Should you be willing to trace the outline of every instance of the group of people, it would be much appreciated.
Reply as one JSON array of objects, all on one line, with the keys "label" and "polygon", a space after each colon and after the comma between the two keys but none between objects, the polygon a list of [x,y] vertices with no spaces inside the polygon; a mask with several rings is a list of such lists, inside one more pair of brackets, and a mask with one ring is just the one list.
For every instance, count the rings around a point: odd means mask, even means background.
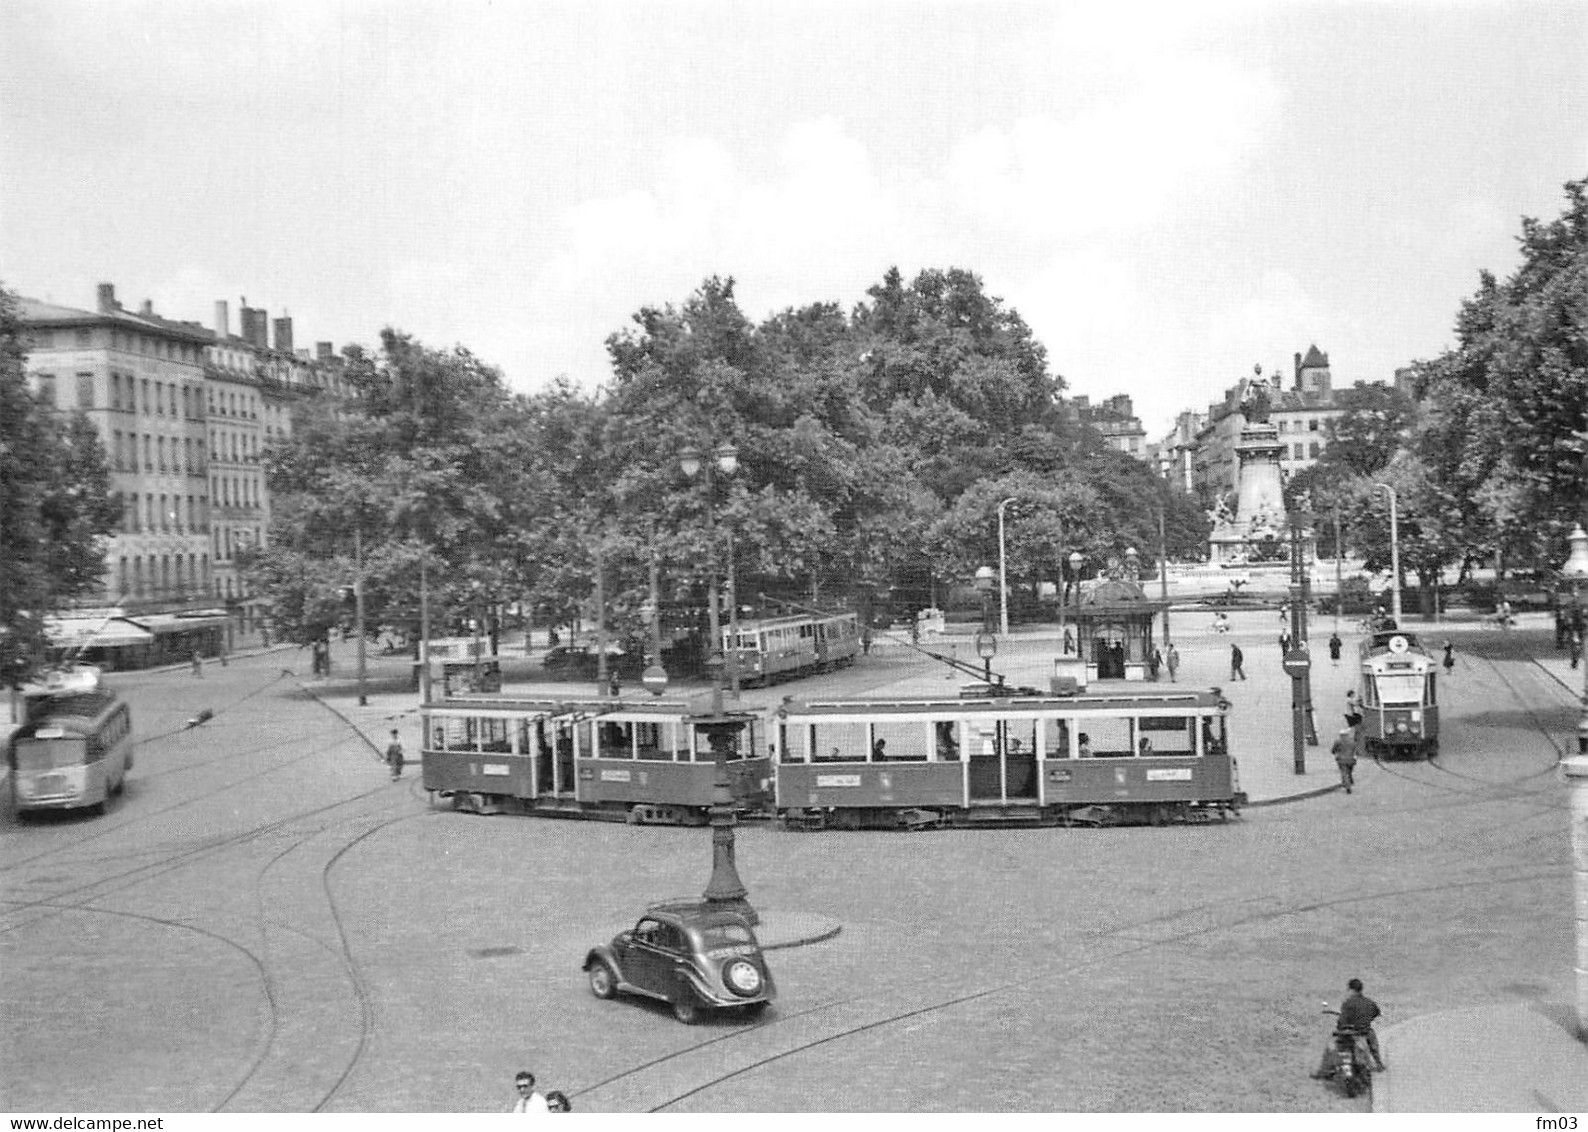
[{"label": "group of people", "polygon": [[533,1073],[526,1070],[516,1074],[515,1083],[517,1095],[511,1112],[524,1114],[572,1112],[571,1103],[565,1094],[559,1091],[549,1091],[543,1095],[536,1090],[536,1079]]}]

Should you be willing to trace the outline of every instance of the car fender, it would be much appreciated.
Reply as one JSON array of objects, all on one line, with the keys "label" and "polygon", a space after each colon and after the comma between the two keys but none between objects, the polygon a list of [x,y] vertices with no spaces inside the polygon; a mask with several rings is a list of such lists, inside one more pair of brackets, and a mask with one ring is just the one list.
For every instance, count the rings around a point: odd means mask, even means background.
[{"label": "car fender", "polygon": [[610,946],[605,944],[594,947],[589,951],[581,969],[588,972],[596,962],[604,962],[614,973],[620,985],[627,986],[627,981],[621,964],[618,960],[616,954]]}]

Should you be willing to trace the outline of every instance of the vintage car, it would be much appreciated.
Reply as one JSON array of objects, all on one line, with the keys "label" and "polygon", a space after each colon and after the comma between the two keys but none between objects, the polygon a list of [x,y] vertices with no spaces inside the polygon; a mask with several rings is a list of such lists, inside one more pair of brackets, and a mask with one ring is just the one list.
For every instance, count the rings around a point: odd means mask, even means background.
[{"label": "vintage car", "polygon": [[607,1000],[622,991],[644,995],[670,1003],[676,1018],[687,1025],[699,1021],[706,1010],[737,1009],[750,1014],[761,1012],[775,996],[775,987],[755,934],[742,915],[697,904],[652,905],[633,928],[619,934],[610,943],[592,948],[583,964],[593,994]]}]

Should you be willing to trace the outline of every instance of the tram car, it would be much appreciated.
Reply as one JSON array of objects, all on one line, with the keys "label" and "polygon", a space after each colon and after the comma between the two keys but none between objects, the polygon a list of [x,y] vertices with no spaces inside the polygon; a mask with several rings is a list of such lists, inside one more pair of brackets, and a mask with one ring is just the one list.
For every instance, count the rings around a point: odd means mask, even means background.
[{"label": "tram car", "polygon": [[771,721],[778,812],[787,825],[807,829],[912,828],[990,824],[1069,825],[1155,824],[1228,818],[1242,803],[1226,725],[1229,705],[1216,690],[1140,691],[1119,687],[1072,696],[1029,694],[969,699],[786,701]]},{"label": "tram car", "polygon": [[853,613],[806,614],[739,623],[736,636],[732,628],[723,630],[724,655],[735,665],[741,684],[754,686],[831,670],[852,664],[860,649],[857,615]]},{"label": "tram car", "polygon": [[[657,824],[704,825],[713,799],[715,764],[707,730],[699,725],[701,703],[684,699],[525,700],[483,695],[462,695],[423,705],[422,784],[432,797],[464,811],[578,817]],[[759,751],[761,727],[751,716],[730,740],[729,768],[735,808],[762,813],[770,807],[771,761]]]},{"label": "tram car", "polygon": [[80,667],[72,670],[52,672],[43,683],[24,687],[25,722],[11,736],[5,748],[13,801],[17,812],[81,809],[103,814],[108,797],[121,793],[134,761],[134,743],[130,707],[114,692],[101,683],[98,668]]},{"label": "tram car", "polygon": [[1376,631],[1360,644],[1360,689],[1361,733],[1367,752],[1387,756],[1427,757],[1437,755],[1439,743],[1439,716],[1437,700],[1437,660],[1418,645],[1415,635],[1407,631]]}]

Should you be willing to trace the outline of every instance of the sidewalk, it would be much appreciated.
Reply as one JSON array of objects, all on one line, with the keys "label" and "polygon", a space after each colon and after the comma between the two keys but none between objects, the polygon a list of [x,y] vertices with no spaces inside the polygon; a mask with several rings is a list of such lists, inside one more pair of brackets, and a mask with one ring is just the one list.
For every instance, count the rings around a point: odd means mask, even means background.
[{"label": "sidewalk", "polygon": [[[1536,1005],[1517,1004],[1471,1008],[1424,1015],[1380,1030],[1380,1042],[1390,1071],[1373,1077],[1373,1111],[1384,1113],[1557,1113],[1588,1111],[1588,1045],[1573,1035],[1571,1018],[1545,1016]],[[1564,1016],[1571,1009],[1557,1008]]]}]

